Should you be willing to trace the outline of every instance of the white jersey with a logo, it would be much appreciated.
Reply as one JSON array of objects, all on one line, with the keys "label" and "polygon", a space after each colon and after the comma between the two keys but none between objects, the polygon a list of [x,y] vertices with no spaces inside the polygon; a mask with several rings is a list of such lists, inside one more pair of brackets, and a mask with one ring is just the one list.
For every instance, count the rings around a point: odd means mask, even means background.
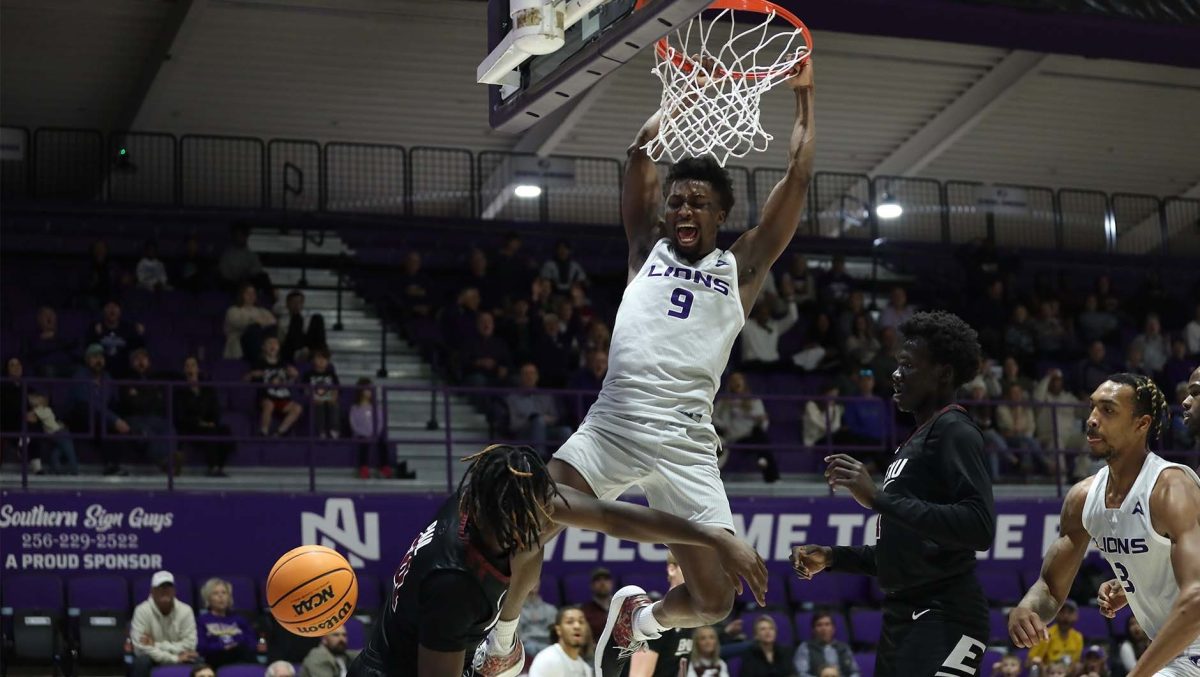
[{"label": "white jersey with a logo", "polygon": [[529,677],[592,677],[592,670],[586,661],[579,657],[571,658],[567,655],[560,645],[556,643],[539,652],[533,660],[529,670]]},{"label": "white jersey with a logo", "polygon": [[603,413],[675,423],[710,425],[714,398],[735,340],[746,320],[739,294],[737,264],[731,252],[717,249],[693,264],[677,258],[668,240],[663,238],[652,249],[637,275],[626,287],[617,315],[611,340],[607,375],[596,403],[590,409],[589,418]]},{"label": "white jersey with a logo", "polygon": [[[1105,506],[1105,494],[1110,471],[1106,466],[1096,474],[1085,501],[1083,523],[1093,542],[1111,566],[1120,584],[1124,587],[1129,604],[1140,625],[1151,639],[1159,633],[1180,593],[1171,562],[1171,542],[1153,529],[1150,508],[1151,493],[1161,473],[1168,468],[1179,468],[1200,486],[1200,478],[1190,467],[1166,461],[1154,453],[1149,453],[1136,480],[1119,508],[1110,509]],[[1200,663],[1200,637],[1183,654]]]}]

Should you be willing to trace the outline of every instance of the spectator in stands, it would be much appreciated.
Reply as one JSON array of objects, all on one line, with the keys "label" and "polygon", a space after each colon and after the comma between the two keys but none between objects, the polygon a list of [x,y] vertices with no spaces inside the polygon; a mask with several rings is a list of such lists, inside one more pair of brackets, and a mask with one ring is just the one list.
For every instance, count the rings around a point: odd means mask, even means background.
[{"label": "spectator in stands", "polygon": [[1144,652],[1149,648],[1151,641],[1134,615],[1129,613],[1126,622],[1125,640],[1119,645],[1118,654],[1121,664],[1126,671],[1131,671]]},{"label": "spectator in stands", "polygon": [[[0,382],[0,432],[9,433],[15,433],[20,432],[25,411],[20,381],[23,377],[24,367],[19,357],[11,356],[5,362],[4,380]],[[2,439],[0,443],[0,450],[6,450],[9,446],[17,447],[24,442],[13,439]],[[41,458],[30,460],[31,467],[36,459],[37,468],[30,471],[36,472],[41,470]]]},{"label": "spectator in stands", "polygon": [[401,265],[401,271],[396,281],[396,287],[400,290],[398,296],[398,304],[402,314],[402,319],[407,320],[417,317],[430,317],[433,313],[433,285],[429,276],[422,271],[422,258],[420,252],[416,250],[410,250],[405,256]]},{"label": "spectator in stands", "polygon": [[[745,376],[739,372],[733,372],[728,379],[725,393],[717,399],[712,416],[712,422],[720,438],[722,449],[742,443],[757,445],[770,444],[766,433],[769,421],[763,401],[752,395]],[[764,448],[752,450],[764,481],[770,483],[777,482],[780,476],[774,455],[770,448]]]},{"label": "spectator in stands", "polygon": [[780,363],[779,338],[797,323],[798,315],[795,304],[790,302],[786,303],[786,314],[780,318],[771,318],[771,299],[765,298],[755,304],[740,334],[742,366],[745,370],[763,371],[777,369]]},{"label": "spectator in stands", "polygon": [[565,294],[569,293],[571,285],[576,282],[588,283],[588,278],[582,266],[572,258],[570,245],[564,240],[559,240],[556,245],[554,258],[545,262],[541,270],[540,276],[549,280],[557,293]]},{"label": "spectator in stands", "polygon": [[502,319],[499,331],[515,359],[520,362],[532,359],[534,354],[533,345],[535,334],[535,329],[540,329],[534,322],[530,312],[530,304],[528,300],[523,298],[518,298],[512,302]]},{"label": "spectator in stands", "polygon": [[92,243],[90,251],[90,264],[84,287],[83,300],[85,305],[92,310],[99,309],[104,303],[118,295],[122,273],[119,265],[109,257],[108,247],[105,240],[97,240]]},{"label": "spectator in stands", "polygon": [[571,435],[571,428],[561,424],[556,397],[546,392],[538,390],[539,380],[538,366],[528,362],[520,366],[519,375],[519,391],[508,394],[504,399],[509,415],[509,429],[512,435],[522,440],[529,440],[531,444],[544,458],[548,458],[547,441],[561,442]]},{"label": "spectator in stands", "polygon": [[[174,415],[176,428],[182,436],[227,437],[231,435],[230,427],[221,422],[221,410],[214,387],[201,383],[199,361],[195,356],[188,356],[183,363],[183,373],[186,385],[175,390]],[[211,477],[226,477],[225,466],[234,446],[229,441],[211,441],[190,442],[194,448],[202,451],[207,469],[207,475]]]},{"label": "spectator in stands", "polygon": [[263,341],[259,358],[245,377],[246,380],[265,384],[259,395],[260,433],[268,437],[275,414],[281,414],[283,419],[274,436],[286,435],[304,411],[302,405],[294,401],[292,391],[288,386],[298,379],[298,371],[280,355],[280,343],[278,338],[270,336]]},{"label": "spectator in stands", "polygon": [[151,589],[149,597],[135,608],[130,627],[130,639],[133,645],[134,659],[132,670],[133,677],[149,677],[154,666],[195,662],[198,658],[196,621],[191,607],[176,598],[173,574],[168,571],[157,571],[151,577]]},{"label": "spectator in stands", "polygon": [[347,650],[347,630],[343,625],[322,637],[320,644],[312,649],[304,659],[300,673],[300,677],[345,677],[347,669],[360,652]]},{"label": "spectator in stands", "polygon": [[144,341],[145,329],[143,325],[122,319],[122,308],[116,301],[108,301],[104,306],[101,320],[93,326],[88,338],[88,343],[98,343],[103,347],[109,364],[118,378],[124,377],[128,372],[129,358],[132,351],[145,345]]},{"label": "spectator in stands", "polygon": [[573,373],[566,386],[572,390],[588,391],[590,395],[575,396],[573,399],[575,420],[580,421],[594,402],[602,386],[607,373],[609,355],[606,349],[598,349],[587,353],[585,366]]},{"label": "spectator in stands", "polygon": [[1142,348],[1137,342],[1128,344],[1126,351],[1126,359],[1123,371],[1130,373],[1144,376],[1154,379],[1156,374],[1146,365],[1144,357],[1144,352]]},{"label": "spectator in stands", "polygon": [[1020,385],[1013,384],[1006,390],[1006,402],[996,407],[996,422],[997,428],[1008,444],[1010,450],[1022,452],[1021,465],[1026,473],[1033,469],[1035,463],[1048,470],[1058,471],[1052,456],[1041,455],[1042,448],[1036,437],[1036,424],[1034,415],[1027,403],[1029,395]]},{"label": "spectator in stands", "polygon": [[475,330],[464,340],[461,353],[461,359],[464,383],[474,387],[493,387],[502,385],[507,381],[512,360],[507,344],[499,337],[495,335],[495,321],[492,313],[484,311],[477,314]]},{"label": "spectator in stands", "polygon": [[1074,600],[1067,598],[1055,617],[1055,623],[1047,628],[1048,638],[1039,643],[1029,650],[1026,663],[1027,667],[1037,661],[1046,665],[1062,661],[1066,657],[1072,665],[1081,661],[1083,646],[1083,635],[1073,628],[1079,617],[1078,604]]},{"label": "spectator in stands", "polygon": [[[138,348],[130,354],[131,373],[127,379],[132,382],[120,387],[120,410],[134,433],[147,437],[147,449],[150,457],[164,472],[169,471],[172,451],[170,438],[175,432],[167,416],[166,389],[162,386],[145,383],[162,378],[152,372],[150,355],[145,348]],[[182,469],[177,457],[173,465],[177,473]]]},{"label": "spectator in stands", "polygon": [[584,330],[581,319],[575,315],[573,305],[569,299],[564,297],[559,297],[554,304],[554,315],[558,318],[560,341],[573,352],[577,349],[579,342]]},{"label": "spectator in stands", "polygon": [[217,264],[218,272],[225,289],[237,290],[247,283],[252,284],[269,299],[274,299],[274,288],[257,254],[249,249],[248,244],[250,229],[247,224],[238,222],[232,225],[230,232],[231,242],[221,254]]},{"label": "spectator in stands", "polygon": [[195,664],[189,673],[189,677],[216,677],[216,673],[213,667],[203,663]]},{"label": "spectator in stands", "polygon": [[801,643],[795,651],[794,666],[798,677],[819,677],[821,670],[827,666],[835,666],[843,677],[859,677],[859,671],[852,652],[849,646],[835,638],[836,629],[833,615],[827,611],[821,610],[813,614],[811,625],[812,632],[811,639]]},{"label": "spectator in stands", "polygon": [[1187,382],[1189,376],[1194,367],[1194,361],[1188,357],[1186,343],[1182,336],[1171,340],[1171,353],[1162,370],[1161,387],[1164,392],[1170,392],[1178,383]]},{"label": "spectator in stands", "polygon": [[459,349],[474,332],[477,325],[477,317],[481,308],[481,298],[479,290],[473,287],[468,287],[460,290],[457,295],[455,305],[443,310],[441,319],[442,331],[448,345],[454,349]]},{"label": "spectator in stands", "polygon": [[1160,321],[1158,315],[1151,313],[1146,318],[1143,332],[1134,338],[1131,345],[1140,348],[1143,354],[1145,365],[1151,374],[1159,374],[1162,370],[1170,355],[1170,348],[1166,337],[1162,334]]},{"label": "spectator in stands", "polygon": [[819,297],[822,307],[827,311],[832,311],[846,303],[851,292],[855,286],[855,279],[846,271],[845,258],[841,255],[835,255],[832,259],[830,268],[819,276]]},{"label": "spectator in stands", "polygon": [[480,291],[481,299],[481,308],[487,311],[491,311],[501,306],[502,297],[494,276],[488,271],[488,261],[484,252],[476,247],[472,247],[468,255],[467,262],[467,271],[459,285],[463,287],[474,287]]},{"label": "spectator in stands", "polygon": [[253,362],[257,356],[264,337],[276,333],[277,318],[268,310],[257,305],[257,290],[252,283],[242,283],[237,295],[237,302],[226,311],[224,323],[226,342],[223,355],[225,359],[246,359]]},{"label": "spectator in stands", "polygon": [[[378,407],[374,402],[374,386],[370,379],[364,377],[357,380],[356,398],[349,414],[350,425],[353,436],[358,442],[358,474],[361,479],[370,479],[370,456],[373,447],[376,451],[378,460],[378,473],[381,478],[390,479],[393,475],[384,432],[382,415]],[[410,476],[405,462],[400,462],[402,477],[407,478],[415,477],[415,473]]]},{"label": "spectator in stands", "polygon": [[1100,307],[1100,300],[1096,294],[1092,293],[1086,297],[1083,311],[1077,316],[1076,323],[1079,339],[1088,345],[1094,341],[1108,341],[1114,338],[1119,324],[1118,318],[1112,313]]},{"label": "spectator in stands", "polygon": [[881,330],[879,338],[880,342],[880,348],[874,359],[868,366],[874,373],[884,376],[876,381],[876,395],[883,397],[890,397],[892,393],[891,381],[890,377],[899,366],[896,357],[899,347],[899,336],[897,328],[888,327]]},{"label": "spectator in stands", "polygon": [[880,313],[878,326],[882,328],[888,327],[897,328],[905,321],[912,317],[915,311],[909,304],[906,291],[903,287],[897,286],[890,291],[889,304]]},{"label": "spectator in stands", "polygon": [[1004,281],[997,279],[991,279],[984,288],[985,292],[982,298],[974,299],[971,304],[970,323],[979,333],[981,345],[985,354],[1002,354],[1004,350],[1004,332],[1006,319],[1010,314],[1006,301]]},{"label": "spectator in stands", "polygon": [[581,353],[585,356],[593,352],[599,351],[608,352],[611,344],[611,332],[609,326],[603,321],[597,318],[588,323],[585,331],[579,342]]},{"label": "spectator in stands", "polygon": [[533,279],[530,286],[530,296],[531,312],[535,315],[540,315],[551,312],[554,299],[554,287],[550,280],[540,276]]},{"label": "spectator in stands", "polygon": [[1030,319],[1026,306],[1019,304],[1014,308],[1010,321],[1005,330],[1004,337],[1005,348],[1008,354],[1016,358],[1023,367],[1030,368],[1037,352],[1036,334],[1033,323]]},{"label": "spectator in stands", "polygon": [[1004,461],[1011,465],[1019,465],[1019,459],[1008,451],[1009,445],[1006,439],[996,428],[994,408],[987,402],[988,396],[985,387],[981,384],[976,383],[968,386],[969,401],[965,405],[968,413],[972,419],[980,428],[984,442],[984,450],[988,458],[992,479],[997,481],[1001,474],[1001,462]]},{"label": "spectator in stands", "polygon": [[1099,645],[1090,645],[1083,652],[1081,665],[1078,673],[1078,677],[1109,677],[1110,673],[1107,663],[1107,653],[1103,647]]},{"label": "spectator in stands", "polygon": [[848,298],[845,308],[836,314],[835,331],[839,339],[844,339],[852,334],[854,319],[861,314],[866,314],[865,295],[862,290],[852,290]]},{"label": "spectator in stands", "polygon": [[991,673],[992,677],[1021,677],[1022,668],[1020,656],[1010,653],[1005,655],[998,661],[993,664]]},{"label": "spectator in stands", "polygon": [[28,391],[29,409],[27,416],[29,431],[49,436],[36,441],[48,472],[55,474],[78,475],[79,468],[73,440],[67,427],[59,421],[50,404],[49,397],[43,393]]},{"label": "spectator in stands", "polygon": [[600,567],[593,570],[591,576],[591,590],[592,598],[581,605],[593,637],[600,637],[606,623],[613,592],[613,584],[611,572],[607,568]]},{"label": "spectator in stands", "polygon": [[558,317],[552,313],[542,315],[541,331],[535,336],[533,347],[535,357],[534,362],[539,370],[540,381],[545,388],[560,388],[566,381],[568,367],[571,363],[571,354],[569,345],[565,343],[565,339]]},{"label": "spectator in stands", "polygon": [[296,677],[295,667],[290,662],[282,660],[278,660],[270,664],[267,668],[264,677]]},{"label": "spectator in stands", "polygon": [[1037,408],[1035,427],[1038,442],[1044,450],[1051,451],[1070,449],[1078,446],[1083,418],[1082,410],[1072,405],[1078,405],[1080,400],[1065,388],[1064,377],[1061,369],[1051,368],[1033,389],[1033,398],[1035,402],[1059,406],[1045,406]]},{"label": "spectator in stands", "polygon": [[1196,303],[1193,319],[1187,324],[1184,330],[1184,335],[1187,347],[1188,354],[1193,358],[1200,357],[1200,303]]},{"label": "spectator in stands", "polygon": [[795,677],[792,652],[786,647],[776,643],[777,627],[773,617],[763,614],[755,622],[754,627],[755,645],[743,658],[740,677]]},{"label": "spectator in stands", "polygon": [[804,445],[810,447],[820,444],[824,444],[831,434],[836,438],[842,427],[842,420],[845,408],[842,404],[830,398],[836,398],[841,394],[838,385],[831,383],[822,389],[820,393],[822,400],[810,400],[805,404],[803,420],[803,439]]},{"label": "spectator in stands", "polygon": [[572,286],[568,295],[573,315],[581,326],[588,327],[596,320],[596,312],[589,297],[587,285],[577,280]]},{"label": "spectator in stands", "polygon": [[721,650],[718,632],[713,626],[701,626],[692,631],[693,648],[689,660],[687,677],[730,677],[728,666],[721,658]]},{"label": "spectator in stands", "polygon": [[1049,357],[1053,359],[1062,359],[1070,346],[1070,336],[1060,316],[1060,306],[1058,301],[1043,301],[1039,307],[1039,316],[1033,323],[1037,350],[1042,357]]},{"label": "spectator in stands", "polygon": [[1105,344],[1099,341],[1094,341],[1089,347],[1087,357],[1077,364],[1075,382],[1077,394],[1083,399],[1089,397],[1101,383],[1105,381],[1113,370],[1107,360]]},{"label": "spectator in stands", "polygon": [[1014,384],[1018,385],[1024,390],[1028,392],[1032,389],[1033,384],[1030,378],[1022,373],[1021,365],[1014,357],[1006,357],[1002,365],[1000,384],[1001,391],[994,394],[998,398]]},{"label": "spectator in stands", "polygon": [[794,299],[798,310],[807,313],[814,307],[817,301],[817,286],[815,277],[808,265],[807,259],[804,255],[796,253],[791,257],[787,271],[780,275],[779,286],[782,290],[785,286],[784,279],[788,279],[790,286],[790,292],[794,294]]},{"label": "spectator in stands", "polygon": [[857,379],[858,391],[855,395],[855,399],[847,402],[843,418],[843,429],[838,443],[874,448],[872,450],[856,452],[856,456],[867,459],[865,462],[878,468],[880,449],[886,434],[886,409],[882,400],[874,394],[875,378],[874,372],[869,369],[859,370]]},{"label": "spectator in stands", "polygon": [[846,339],[844,352],[850,364],[862,367],[867,367],[872,363],[882,346],[880,342],[876,337],[869,316],[865,313],[859,313],[853,320],[851,333]]},{"label": "spectator in stands", "polygon": [[309,361],[311,351],[328,348],[327,344],[324,318],[319,312],[308,317],[304,309],[305,295],[299,290],[294,290],[286,296],[285,306],[278,315],[278,328],[277,333],[282,339],[282,353],[286,359],[296,362]]},{"label": "spectator in stands", "polygon": [[237,663],[256,663],[257,637],[248,621],[232,611],[234,605],[232,587],[228,581],[218,578],[209,578],[200,589],[200,597],[204,610],[197,618],[197,651],[204,662],[215,668]]},{"label": "spectator in stands", "polygon": [[975,377],[964,385],[962,390],[969,393],[976,386],[982,388],[987,398],[996,399],[1000,397],[1003,392],[1003,388],[1001,384],[1001,378],[1003,374],[1003,367],[998,367],[991,358],[981,356],[979,364],[979,371]]},{"label": "spectator in stands", "polygon": [[558,610],[555,606],[545,601],[540,594],[541,581],[534,583],[523,604],[519,620],[518,635],[525,650],[526,656],[535,656],[540,652],[553,644],[550,629],[555,622]]},{"label": "spectator in stands", "polygon": [[315,427],[320,438],[339,439],[341,432],[341,426],[339,400],[339,380],[328,349],[323,347],[318,347],[313,351],[311,369],[304,375],[304,381],[310,388],[311,398]]},{"label": "spectator in stands", "polygon": [[36,312],[37,334],[25,343],[23,353],[34,375],[46,378],[67,378],[75,367],[79,344],[78,339],[60,335],[58,331],[58,319],[56,311],[48,306],[43,306]]},{"label": "spectator in stands", "polygon": [[496,286],[500,294],[502,303],[507,304],[524,296],[533,273],[534,263],[529,257],[521,253],[522,240],[516,231],[509,231],[505,236],[499,248],[492,257],[491,266]]},{"label": "spectator in stands", "polygon": [[805,371],[814,371],[834,368],[840,363],[842,355],[839,340],[834,330],[829,314],[822,312],[817,315],[811,328],[805,333],[803,348],[791,358],[793,363]]},{"label": "spectator in stands", "polygon": [[184,254],[174,265],[174,276],[177,288],[195,293],[208,289],[211,285],[211,261],[201,254],[197,237],[193,235],[186,240]]},{"label": "spectator in stands", "polygon": [[99,454],[104,467],[104,475],[123,475],[128,474],[120,468],[120,445],[115,441],[106,439],[101,430],[127,436],[131,431],[130,425],[116,413],[116,390],[107,385],[111,378],[105,368],[106,364],[104,348],[98,344],[90,344],[85,351],[84,364],[76,371],[68,395],[67,410],[71,428],[78,431],[93,430],[93,443]]},{"label": "spectator in stands", "polygon": [[157,243],[153,241],[147,241],[143,248],[143,256],[138,262],[136,268],[136,277],[138,286],[147,291],[160,291],[170,289],[169,281],[166,266],[159,256]]}]

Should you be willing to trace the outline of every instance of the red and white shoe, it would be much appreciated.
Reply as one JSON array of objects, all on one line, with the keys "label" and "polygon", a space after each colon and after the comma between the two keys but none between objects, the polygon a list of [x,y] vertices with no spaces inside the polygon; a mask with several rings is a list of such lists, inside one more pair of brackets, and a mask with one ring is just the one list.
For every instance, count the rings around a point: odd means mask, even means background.
[{"label": "red and white shoe", "polygon": [[471,665],[479,677],[517,677],[523,670],[525,663],[525,654],[522,642],[519,638],[515,637],[513,647],[504,654],[494,653],[500,651],[495,644],[495,630],[488,634],[487,638],[477,649]]},{"label": "red and white shoe", "polygon": [[596,677],[619,677],[625,663],[632,655],[645,647],[647,638],[636,639],[633,624],[635,612],[640,609],[651,606],[653,602],[641,587],[631,585],[623,587],[613,596],[605,626],[597,644],[594,663]]}]

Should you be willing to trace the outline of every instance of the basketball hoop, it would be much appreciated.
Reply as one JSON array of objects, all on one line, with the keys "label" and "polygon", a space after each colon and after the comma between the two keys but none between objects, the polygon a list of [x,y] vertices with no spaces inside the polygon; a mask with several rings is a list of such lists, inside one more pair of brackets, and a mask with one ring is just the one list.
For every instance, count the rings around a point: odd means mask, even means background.
[{"label": "basketball hoop", "polygon": [[[712,154],[723,167],[730,157],[742,157],[752,151],[763,151],[773,138],[760,124],[760,96],[787,77],[788,73],[811,56],[812,39],[805,24],[787,9],[766,0],[717,0],[709,8],[710,19],[702,13],[657,42],[654,72],[663,84],[659,135],[642,147],[655,162],[665,155],[673,160]],[[772,21],[778,17],[793,25],[793,30],[769,31]]]}]

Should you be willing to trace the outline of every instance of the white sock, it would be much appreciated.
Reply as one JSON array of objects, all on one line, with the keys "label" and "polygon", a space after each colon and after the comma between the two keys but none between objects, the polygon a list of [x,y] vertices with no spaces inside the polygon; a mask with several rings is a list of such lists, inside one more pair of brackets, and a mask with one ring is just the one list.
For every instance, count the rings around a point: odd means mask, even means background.
[{"label": "white sock", "polygon": [[654,639],[660,636],[668,627],[660,623],[654,616],[653,610],[662,603],[657,601],[654,605],[643,607],[635,612],[633,621],[634,635],[635,639],[644,640]]},{"label": "white sock", "polygon": [[519,618],[508,621],[501,620],[497,622],[494,630],[495,634],[495,639],[494,643],[496,648],[500,649],[502,653],[506,653],[514,647]]}]

